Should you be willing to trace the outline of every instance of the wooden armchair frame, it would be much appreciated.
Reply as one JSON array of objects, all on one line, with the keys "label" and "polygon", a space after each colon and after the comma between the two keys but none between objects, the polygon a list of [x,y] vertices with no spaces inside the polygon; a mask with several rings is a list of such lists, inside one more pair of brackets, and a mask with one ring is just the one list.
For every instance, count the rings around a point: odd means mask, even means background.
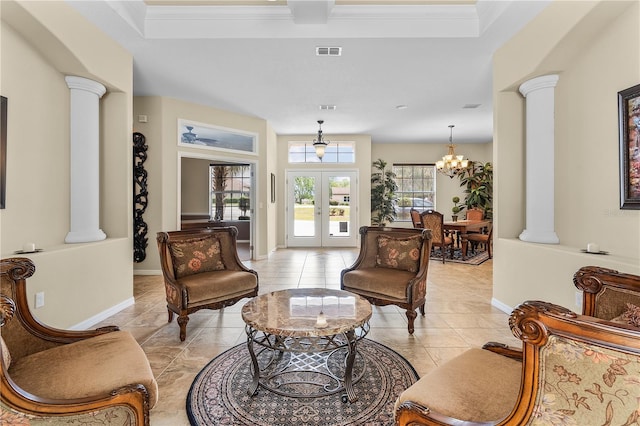
[{"label": "wooden armchair frame", "polygon": [[583,291],[583,299],[582,314],[591,316],[608,321],[621,315],[624,311],[628,302],[640,307],[640,276],[618,272],[616,270],[594,266],[586,266],[581,268],[574,274],[573,281],[576,288]]},{"label": "wooden armchair frame", "polygon": [[[237,252],[237,237],[238,231],[236,227],[224,227],[184,230],[180,231],[162,232],[157,233],[157,241],[161,262],[161,267],[165,284],[168,315],[168,323],[173,320],[174,313],[178,315],[177,321],[180,329],[180,340],[184,341],[186,337],[186,327],[189,320],[188,315],[202,309],[220,309],[234,304],[244,298],[258,296],[258,276],[257,272],[246,267],[239,258]],[[245,291],[231,292],[223,298],[218,297],[214,301],[196,302],[190,302],[189,295],[189,286],[185,285],[185,281],[176,277],[169,246],[172,244],[205,237],[215,237],[220,240],[221,254],[226,268],[222,273],[232,271],[252,274],[255,278],[255,286]],[[208,272],[212,286],[215,286],[217,272]],[[237,278],[243,274],[236,274]]]},{"label": "wooden armchair frame", "polygon": [[[361,295],[372,304],[378,306],[395,305],[406,310],[406,314],[408,321],[408,331],[411,335],[414,331],[414,321],[417,316],[416,309],[420,309],[420,314],[425,315],[424,307],[426,296],[427,277],[429,258],[431,247],[431,230],[408,228],[374,227],[362,226],[359,231],[361,239],[359,255],[353,265],[341,271],[341,289]],[[387,268],[376,268],[377,237],[381,235],[399,238],[419,236],[422,242],[420,252],[419,266],[417,273],[410,273],[403,271],[398,271],[394,274],[393,270],[384,270]],[[345,279],[348,274],[355,271],[366,274],[369,281],[367,289],[355,288],[348,283],[349,278]],[[402,297],[392,297],[382,292],[390,288],[401,289]]]},{"label": "wooden armchair frame", "polygon": [[[150,396],[146,387],[141,384],[132,384],[116,389],[110,389],[101,394],[82,398],[70,399],[53,399],[40,397],[27,392],[16,384],[11,378],[10,369],[5,363],[4,349],[0,347],[0,359],[2,363],[0,374],[0,419],[14,420],[21,424],[30,416],[51,422],[66,422],[74,418],[80,423],[91,424],[99,413],[115,409],[126,416],[130,425],[149,425]],[[10,350],[10,358],[16,359],[59,346],[81,341],[112,332],[118,331],[118,327],[109,326],[87,331],[74,331],[58,329],[46,326],[32,316],[27,302],[26,279],[34,275],[35,267],[32,261],[26,258],[10,258],[1,260],[0,275],[2,279],[2,293],[0,297],[0,325],[2,329],[2,336]]]},{"label": "wooden armchair frame", "polygon": [[[516,357],[522,352],[522,368],[519,394],[512,410],[505,418],[492,421],[475,422],[471,420],[462,420],[440,413],[428,406],[429,401],[403,401],[396,410],[396,425],[478,425],[491,425],[512,426],[528,424],[542,404],[544,382],[541,377],[545,370],[551,371],[554,367],[544,365],[545,355],[544,349],[554,336],[601,350],[611,350],[640,361],[640,332],[617,326],[610,322],[605,322],[593,317],[578,315],[560,306],[538,301],[529,301],[519,306],[512,312],[509,322],[513,333],[523,341],[523,351],[512,351],[502,347],[490,347],[486,349]],[[635,394],[628,395],[630,399],[640,398],[640,387],[635,387]],[[637,374],[637,363],[632,362],[625,367],[634,369],[632,374]],[[601,424],[604,419],[599,417],[589,424]],[[482,369],[483,365],[469,366],[469,370],[474,369]],[[628,408],[632,411],[637,409],[637,405]],[[446,395],[447,388],[439,390]],[[590,387],[592,383],[587,383],[584,388]],[[428,386],[429,382],[421,385]]]}]

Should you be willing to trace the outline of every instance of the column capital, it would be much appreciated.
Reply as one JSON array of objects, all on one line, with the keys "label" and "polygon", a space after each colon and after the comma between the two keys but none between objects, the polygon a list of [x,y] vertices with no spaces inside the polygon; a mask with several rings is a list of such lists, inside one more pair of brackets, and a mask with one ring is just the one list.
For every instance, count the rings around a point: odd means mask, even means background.
[{"label": "column capital", "polygon": [[527,81],[520,85],[519,90],[521,94],[525,97],[533,91],[542,89],[547,88],[554,88],[559,80],[559,76],[555,74],[551,75],[547,75],[534,78]]},{"label": "column capital", "polygon": [[70,89],[76,89],[90,92],[96,94],[100,98],[105,94],[106,90],[105,86],[99,83],[89,79],[81,77],[73,76],[66,76],[65,80],[67,84]]}]

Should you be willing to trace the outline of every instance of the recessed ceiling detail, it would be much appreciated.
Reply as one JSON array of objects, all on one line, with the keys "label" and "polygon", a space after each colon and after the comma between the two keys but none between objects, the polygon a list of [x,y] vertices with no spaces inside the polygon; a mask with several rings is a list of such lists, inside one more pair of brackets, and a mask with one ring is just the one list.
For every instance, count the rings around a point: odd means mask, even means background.
[{"label": "recessed ceiling detail", "polygon": [[473,109],[477,108],[482,105],[480,104],[466,104],[461,108],[466,109]]}]

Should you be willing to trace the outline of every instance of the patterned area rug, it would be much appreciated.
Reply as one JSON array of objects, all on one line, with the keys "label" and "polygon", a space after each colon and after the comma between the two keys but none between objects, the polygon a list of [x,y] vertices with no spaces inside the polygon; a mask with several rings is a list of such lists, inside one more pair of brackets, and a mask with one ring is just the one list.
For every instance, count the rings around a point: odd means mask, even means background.
[{"label": "patterned area rug", "polygon": [[398,395],[418,379],[418,375],[408,361],[390,348],[368,339],[363,339],[358,344],[358,353],[354,367],[354,377],[362,376],[353,387],[359,399],[353,403],[343,402],[343,391],[318,398],[296,398],[280,395],[260,387],[256,395],[250,397],[247,392],[251,379],[249,354],[245,343],[230,349],[212,360],[196,377],[187,396],[186,408],[191,425],[245,425],[268,426],[301,425],[373,425],[380,426],[393,425],[393,407]]},{"label": "patterned area rug", "polygon": [[[462,257],[462,253],[461,249],[455,249],[453,259],[450,258],[450,251],[448,248],[445,253],[446,255],[445,262],[450,262],[467,264],[472,265],[478,265],[489,259],[488,252],[479,250],[474,253],[469,250],[467,253],[467,259],[463,260]],[[436,246],[432,251],[430,259],[442,261],[442,253],[440,248]]]}]

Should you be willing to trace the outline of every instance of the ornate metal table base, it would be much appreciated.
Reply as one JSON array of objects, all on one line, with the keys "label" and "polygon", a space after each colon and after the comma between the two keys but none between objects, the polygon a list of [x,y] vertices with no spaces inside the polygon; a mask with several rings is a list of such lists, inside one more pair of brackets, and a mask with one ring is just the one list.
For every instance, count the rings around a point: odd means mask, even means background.
[{"label": "ornate metal table base", "polygon": [[357,342],[369,332],[369,325],[366,321],[361,327],[338,334],[325,336],[291,337],[270,334],[259,331],[248,325],[246,327],[248,349],[251,357],[251,371],[253,375],[253,381],[248,390],[249,395],[255,395],[259,386],[281,395],[299,398],[317,398],[344,391],[343,401],[355,402],[358,398],[352,386],[361,379],[365,372],[364,359],[357,354]]}]

